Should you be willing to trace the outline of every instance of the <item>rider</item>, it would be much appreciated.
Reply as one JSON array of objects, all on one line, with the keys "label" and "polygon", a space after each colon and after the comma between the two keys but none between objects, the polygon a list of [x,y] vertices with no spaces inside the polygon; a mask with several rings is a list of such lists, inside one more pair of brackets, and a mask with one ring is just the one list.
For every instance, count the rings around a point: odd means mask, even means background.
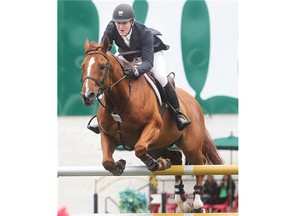
[{"label": "rider", "polygon": [[115,41],[115,43],[118,47],[118,53],[122,52],[139,50],[142,52],[120,56],[118,57],[127,62],[141,62],[134,66],[126,67],[124,69],[124,74],[130,77],[137,79],[146,72],[151,71],[156,79],[157,79],[165,90],[168,102],[174,114],[175,122],[178,130],[182,130],[188,126],[191,122],[187,117],[185,118],[180,112],[179,102],[175,90],[169,82],[168,82],[166,74],[166,67],[163,50],[168,50],[169,46],[164,44],[160,38],[156,36],[162,34],[156,30],[151,29],[140,23],[135,20],[135,14],[133,8],[128,4],[119,4],[114,10],[112,19],[108,24],[103,35],[107,35],[111,44]]}]

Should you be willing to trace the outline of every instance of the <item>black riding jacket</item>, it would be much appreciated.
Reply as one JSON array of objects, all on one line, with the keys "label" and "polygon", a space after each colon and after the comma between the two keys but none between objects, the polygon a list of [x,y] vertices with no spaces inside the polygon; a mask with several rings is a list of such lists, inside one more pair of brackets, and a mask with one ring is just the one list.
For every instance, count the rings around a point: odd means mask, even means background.
[{"label": "black riding jacket", "polygon": [[104,30],[104,35],[107,35],[109,39],[111,45],[113,44],[113,40],[118,47],[118,52],[120,53],[128,51],[140,50],[141,52],[137,54],[124,55],[123,57],[128,61],[131,62],[138,57],[142,57],[142,64],[136,67],[139,73],[139,76],[151,70],[153,66],[154,57],[154,53],[155,53],[161,50],[169,50],[169,45],[164,44],[160,38],[156,35],[161,35],[161,33],[156,30],[147,27],[141,23],[134,21],[134,25],[132,27],[132,32],[130,40],[130,48],[126,45],[122,37],[118,32],[115,23],[112,21],[110,21],[107,26],[105,32]]}]

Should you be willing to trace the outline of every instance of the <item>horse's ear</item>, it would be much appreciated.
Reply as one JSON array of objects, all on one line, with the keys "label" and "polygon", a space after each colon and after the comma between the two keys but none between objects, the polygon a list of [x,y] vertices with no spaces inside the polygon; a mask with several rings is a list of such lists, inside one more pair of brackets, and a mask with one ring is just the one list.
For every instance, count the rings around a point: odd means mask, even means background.
[{"label": "horse's ear", "polygon": [[89,39],[87,38],[85,42],[84,47],[85,53],[88,49],[89,51],[90,46],[89,43]]},{"label": "horse's ear", "polygon": [[101,43],[103,47],[103,48],[105,51],[110,50],[110,44],[109,39],[107,35],[104,35],[102,38]]}]

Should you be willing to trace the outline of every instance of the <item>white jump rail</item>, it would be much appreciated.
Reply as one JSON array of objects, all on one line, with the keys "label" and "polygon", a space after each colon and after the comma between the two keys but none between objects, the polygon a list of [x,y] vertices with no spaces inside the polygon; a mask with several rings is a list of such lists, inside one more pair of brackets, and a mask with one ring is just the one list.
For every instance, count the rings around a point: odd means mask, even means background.
[{"label": "white jump rail", "polygon": [[[175,165],[170,168],[163,171],[158,171],[152,172],[148,170],[145,166],[127,166],[121,176],[141,176],[164,175],[238,175],[238,165],[179,165]],[[58,167],[57,175],[58,177],[89,176],[114,176],[110,172],[106,170],[101,166],[64,166],[62,167]]]}]

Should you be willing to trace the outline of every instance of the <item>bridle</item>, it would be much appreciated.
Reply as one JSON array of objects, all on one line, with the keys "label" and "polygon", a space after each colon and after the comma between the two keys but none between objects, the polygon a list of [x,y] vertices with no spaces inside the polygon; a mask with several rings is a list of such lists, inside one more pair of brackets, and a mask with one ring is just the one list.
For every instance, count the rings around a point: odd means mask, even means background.
[{"label": "bridle", "polygon": [[[89,50],[85,52],[85,57],[88,55],[97,54],[102,55],[107,61],[106,66],[106,70],[103,78],[100,82],[93,77],[91,76],[86,76],[83,80],[81,75],[80,81],[82,84],[83,86],[84,81],[88,79],[90,79],[94,81],[99,87],[99,91],[97,97],[98,99],[98,96],[104,93],[112,90],[112,88],[128,76],[126,75],[124,75],[124,71],[123,74],[123,76],[118,80],[110,86],[109,86],[105,88],[105,82],[107,78],[110,73],[111,66],[109,58],[103,52],[95,50]],[[119,64],[121,66],[122,70],[123,72],[124,70],[124,69],[123,65],[121,63],[118,58],[113,55],[112,55]],[[129,85],[129,93],[131,90],[131,83]],[[130,81],[131,82],[131,78]]]},{"label": "bridle", "polygon": [[[110,86],[105,89],[105,88],[104,84],[107,78],[107,74],[110,73],[110,63],[109,59],[103,52],[95,50],[89,50],[85,52],[85,56],[95,54],[99,54],[103,56],[107,61],[105,74],[101,82],[97,81],[94,77],[90,76],[86,76],[83,80],[81,76],[81,78],[80,82],[83,84],[85,80],[90,79],[94,81],[100,88],[99,95],[107,91],[108,91],[112,90],[113,86],[117,85],[118,83],[127,77],[127,75],[125,75],[117,81]],[[126,55],[139,53],[142,51],[138,50],[134,50],[136,51],[129,51],[118,54],[120,55]],[[122,65],[117,58],[113,55],[113,56],[119,63],[123,71],[123,67]]]},{"label": "bridle", "polygon": [[83,86],[83,84],[85,80],[89,79],[93,80],[96,84],[97,85],[98,85],[100,89],[99,94],[101,94],[107,91],[112,88],[115,84],[105,89],[105,82],[107,78],[109,73],[110,73],[110,62],[108,57],[102,52],[94,50],[87,50],[89,51],[85,52],[85,58],[88,55],[98,54],[103,56],[107,61],[106,66],[106,70],[103,78],[100,82],[93,77],[91,76],[86,76],[83,80],[81,76],[81,78],[80,82],[81,82]]}]

